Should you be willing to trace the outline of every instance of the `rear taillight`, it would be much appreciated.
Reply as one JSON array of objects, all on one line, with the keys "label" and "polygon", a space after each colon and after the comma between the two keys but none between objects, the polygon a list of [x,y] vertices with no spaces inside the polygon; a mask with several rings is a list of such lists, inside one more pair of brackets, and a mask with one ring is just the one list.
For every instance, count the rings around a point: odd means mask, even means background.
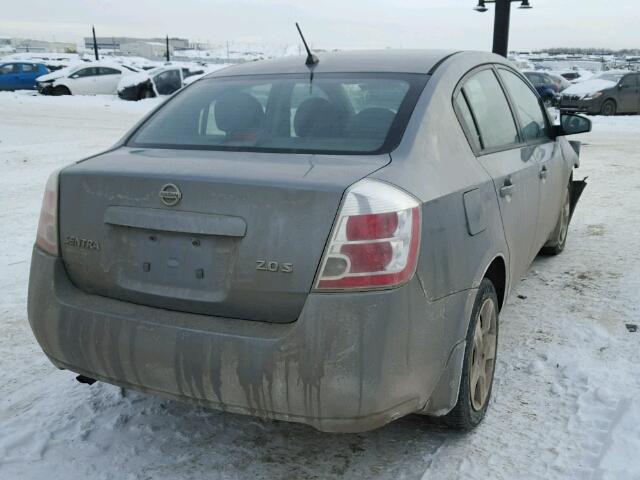
[{"label": "rear taillight", "polygon": [[372,179],[365,179],[356,183],[347,191],[321,264],[321,268],[316,285],[316,290],[332,290],[386,288],[403,284],[413,276],[417,263],[420,240],[421,222],[420,203],[414,197],[392,185]]},{"label": "rear taillight", "polygon": [[58,177],[59,171],[55,171],[50,176],[47,182],[43,199],[37,233],[36,244],[39,248],[52,255],[59,255],[58,228]]}]

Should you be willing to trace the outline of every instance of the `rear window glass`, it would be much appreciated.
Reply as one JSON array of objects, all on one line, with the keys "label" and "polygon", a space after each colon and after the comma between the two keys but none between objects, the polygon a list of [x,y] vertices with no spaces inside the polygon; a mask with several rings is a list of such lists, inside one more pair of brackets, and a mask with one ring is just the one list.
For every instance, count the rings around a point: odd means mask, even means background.
[{"label": "rear window glass", "polygon": [[399,142],[418,97],[427,80],[427,76],[410,74],[317,74],[312,77],[306,75],[262,75],[205,79],[194,84],[169,101],[136,132],[128,142],[129,146],[160,148],[186,148],[220,150],[307,152],[326,153],[379,153],[393,149]]}]

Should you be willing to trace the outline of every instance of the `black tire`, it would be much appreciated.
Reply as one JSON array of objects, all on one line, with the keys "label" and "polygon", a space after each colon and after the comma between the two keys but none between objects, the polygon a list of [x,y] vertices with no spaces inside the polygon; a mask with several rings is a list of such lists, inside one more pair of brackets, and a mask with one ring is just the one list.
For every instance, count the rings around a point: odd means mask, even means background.
[{"label": "black tire", "polygon": [[71,95],[71,93],[69,89],[65,86],[61,85],[54,87],[52,91],[52,95],[57,96],[67,95]]},{"label": "black tire", "polygon": [[612,116],[616,115],[617,110],[617,106],[614,100],[610,99],[609,99],[604,102],[603,103],[601,109],[601,115],[608,116]]},{"label": "black tire", "polygon": [[[446,416],[442,417],[442,422],[448,427],[455,430],[468,431],[480,424],[484,417],[491,397],[497,354],[499,322],[499,306],[496,291],[492,282],[485,278],[480,285],[473,308],[466,338],[466,343],[461,380],[457,402],[455,406]],[[474,361],[474,356],[478,356],[475,346],[474,339],[476,332],[476,327],[480,321],[481,315],[485,302],[492,302],[495,322],[495,333],[494,354],[490,364],[485,367],[490,369],[491,377],[480,409],[475,406],[478,383],[476,383],[476,388],[472,388],[472,381],[471,374]]]},{"label": "black tire", "polygon": [[571,216],[570,204],[571,200],[571,181],[570,181],[565,192],[565,196],[558,220],[549,240],[542,248],[540,251],[541,255],[554,256],[560,254],[565,248]]}]

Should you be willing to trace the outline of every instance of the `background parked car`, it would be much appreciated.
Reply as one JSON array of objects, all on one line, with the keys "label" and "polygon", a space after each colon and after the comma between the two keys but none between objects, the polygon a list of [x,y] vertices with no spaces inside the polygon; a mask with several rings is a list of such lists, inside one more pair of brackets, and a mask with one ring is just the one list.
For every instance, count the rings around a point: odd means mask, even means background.
[{"label": "background parked car", "polygon": [[13,62],[9,63],[0,63],[0,90],[21,90],[25,89],[32,90],[36,88],[36,78],[49,73],[49,71],[43,64],[26,62]]},{"label": "background parked car", "polygon": [[92,62],[59,70],[37,78],[38,91],[43,94],[56,95],[75,95],[116,94],[118,84],[123,76],[130,75],[139,71],[130,66],[112,63],[98,62]]},{"label": "background parked car", "polygon": [[533,71],[524,71],[523,73],[526,77],[533,85],[547,107],[551,106],[555,103],[556,97],[560,90],[556,82],[545,72]]},{"label": "background parked car", "polygon": [[183,80],[183,71],[188,69],[177,67],[159,67],[151,70],[124,77],[120,81],[117,88],[117,92],[120,98],[127,100],[138,100],[155,97],[161,95],[169,95],[180,89],[184,85]]},{"label": "background parked car", "polygon": [[573,85],[564,91],[560,98],[559,106],[561,110],[583,112],[591,114],[614,115],[618,113],[640,113],[640,73],[625,71],[604,72],[586,81]]},{"label": "background parked car", "polygon": [[572,85],[572,83],[563,77],[559,74],[554,72],[544,72],[555,84],[559,92],[561,92]]}]

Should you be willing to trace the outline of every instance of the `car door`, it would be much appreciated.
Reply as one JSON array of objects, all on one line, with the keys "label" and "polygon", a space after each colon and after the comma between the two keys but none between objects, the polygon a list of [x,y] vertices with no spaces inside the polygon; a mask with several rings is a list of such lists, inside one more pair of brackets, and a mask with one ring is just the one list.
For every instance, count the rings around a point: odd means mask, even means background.
[{"label": "car door", "polygon": [[555,228],[566,191],[571,171],[570,166],[565,162],[560,145],[556,142],[551,133],[551,125],[546,109],[538,96],[522,78],[518,73],[505,67],[499,67],[498,72],[507,93],[519,124],[521,133],[527,145],[522,150],[522,155],[537,164],[540,193],[540,198],[537,229],[532,253],[535,255],[539,249],[544,245]]},{"label": "car door", "polygon": [[121,71],[115,68],[107,67],[99,67],[99,74],[96,93],[99,94],[115,94],[117,90],[117,86],[120,80],[122,73]]},{"label": "car door", "polygon": [[461,111],[468,107],[468,113],[461,115],[467,125],[466,130],[471,132],[472,144],[478,160],[492,178],[503,222],[504,232],[509,250],[510,279],[516,280],[525,273],[534,255],[533,248],[537,225],[539,194],[539,166],[530,155],[525,154],[527,147],[523,141],[510,105],[492,66],[484,66],[466,76],[458,88],[456,100],[456,110]]},{"label": "car door", "polygon": [[19,72],[18,65],[13,63],[9,63],[1,66],[0,69],[0,90],[14,90],[19,88],[19,83],[18,74]]},{"label": "car door", "polygon": [[625,110],[629,113],[640,113],[640,74],[635,73],[626,76],[624,80],[627,82],[629,86],[627,90],[628,96],[628,110]]},{"label": "car door", "polygon": [[159,95],[169,95],[180,89],[182,86],[182,82],[181,71],[178,69],[169,69],[154,76],[153,80],[156,90]]},{"label": "car door", "polygon": [[94,67],[85,67],[73,73],[67,80],[68,85],[72,93],[84,95],[89,94],[94,94],[97,88],[98,76],[98,68]]},{"label": "car door", "polygon": [[638,111],[637,107],[638,99],[638,93],[637,74],[628,74],[621,79],[618,85],[618,107],[617,111],[620,113],[629,113]]},{"label": "car door", "polygon": [[20,66],[20,71],[21,71],[19,80],[21,89],[35,89],[35,80],[39,74],[39,69],[36,64],[26,63],[22,63]]}]

